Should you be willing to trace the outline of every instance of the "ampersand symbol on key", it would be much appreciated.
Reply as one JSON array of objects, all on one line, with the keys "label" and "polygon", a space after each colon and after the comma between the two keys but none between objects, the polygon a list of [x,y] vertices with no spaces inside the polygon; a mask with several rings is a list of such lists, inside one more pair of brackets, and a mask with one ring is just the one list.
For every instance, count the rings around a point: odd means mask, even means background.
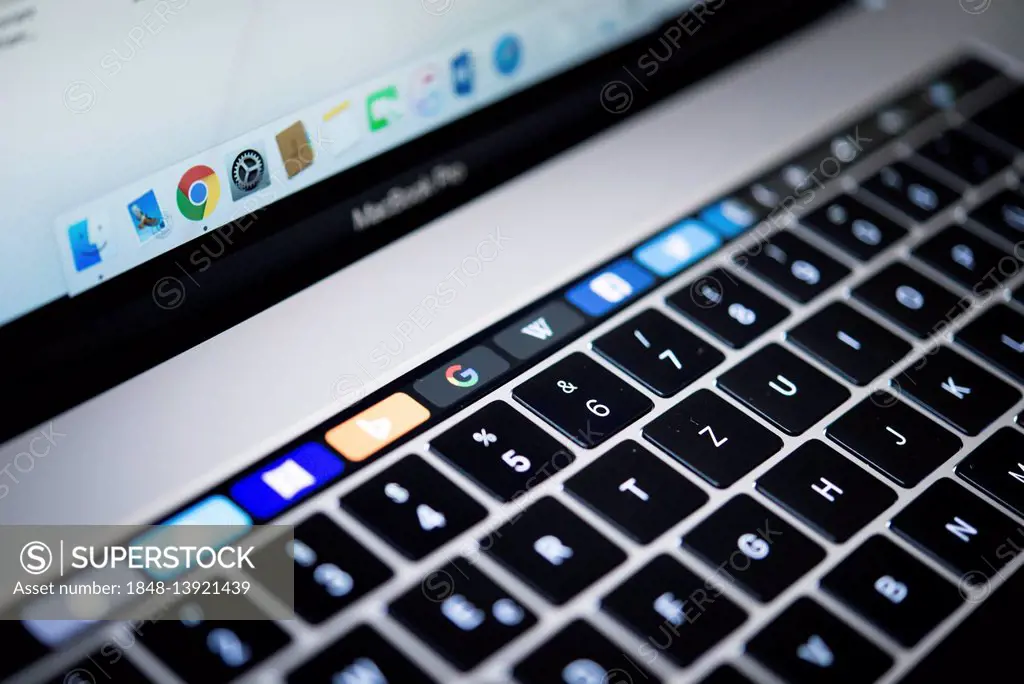
[{"label": "ampersand symbol on key", "polygon": [[577,387],[571,383],[563,380],[559,380],[556,384],[565,394],[570,394],[576,391]]}]

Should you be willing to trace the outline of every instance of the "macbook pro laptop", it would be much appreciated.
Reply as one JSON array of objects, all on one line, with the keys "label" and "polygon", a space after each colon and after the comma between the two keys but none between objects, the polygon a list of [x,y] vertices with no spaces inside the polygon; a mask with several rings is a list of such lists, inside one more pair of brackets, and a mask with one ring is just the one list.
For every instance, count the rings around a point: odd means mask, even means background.
[{"label": "macbook pro laptop", "polygon": [[[242,1],[0,1],[3,181],[0,190],[0,349],[4,365],[0,449],[0,680],[19,684],[548,682],[566,684],[1019,681],[1016,657],[1024,599],[1024,243],[1024,4],[1010,0],[518,0]],[[169,571],[166,545],[202,538],[194,559]],[[89,532],[98,544],[64,547]]]}]

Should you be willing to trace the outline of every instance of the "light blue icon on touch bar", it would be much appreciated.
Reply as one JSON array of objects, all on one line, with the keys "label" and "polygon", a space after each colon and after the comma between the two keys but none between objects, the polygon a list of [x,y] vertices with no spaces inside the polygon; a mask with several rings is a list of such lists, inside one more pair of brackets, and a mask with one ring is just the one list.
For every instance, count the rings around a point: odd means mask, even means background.
[{"label": "light blue icon on touch bar", "polygon": [[688,218],[635,250],[633,255],[635,259],[650,270],[663,277],[671,276],[717,249],[722,244],[722,240],[702,223]]},{"label": "light blue icon on touch bar", "polygon": [[[205,546],[218,549],[245,535],[252,526],[252,519],[245,511],[224,495],[212,495],[164,522],[160,528],[152,530],[132,541],[131,546],[157,546],[163,548],[171,546]],[[172,568],[146,567],[146,572],[157,580],[169,580],[191,569],[181,565]],[[187,530],[182,528],[201,525],[203,530]]]},{"label": "light blue icon on touch bar", "polygon": [[732,238],[737,236],[754,226],[757,221],[757,217],[753,210],[740,200],[733,198],[728,198],[710,206],[699,215],[702,220],[720,233],[723,237]]}]

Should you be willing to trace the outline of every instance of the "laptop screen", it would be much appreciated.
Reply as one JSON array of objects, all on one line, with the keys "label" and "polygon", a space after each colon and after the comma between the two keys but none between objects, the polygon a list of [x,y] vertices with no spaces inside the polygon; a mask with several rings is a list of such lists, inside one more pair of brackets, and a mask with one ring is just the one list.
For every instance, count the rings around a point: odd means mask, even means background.
[{"label": "laptop screen", "polygon": [[[0,229],[0,325],[61,297],[76,297],[215,229],[508,96],[641,33],[687,0],[607,0],[495,3],[484,0],[405,0],[364,4],[298,0],[282,3],[101,0],[88,3],[11,3],[0,16],[0,84],[8,102],[0,138],[5,158],[23,160],[3,185],[5,222]],[[460,182],[463,169],[440,168],[425,185],[355,210],[353,230],[369,230],[406,204]]]},{"label": "laptop screen", "polygon": [[222,332],[543,161],[822,14],[839,0],[522,0],[509,4],[480,0],[392,0],[364,3],[312,0],[255,3],[244,0],[97,0],[87,3],[19,0],[0,3],[0,87],[4,94],[0,196],[0,351],[6,378],[20,395],[0,416],[0,440],[14,435]]}]

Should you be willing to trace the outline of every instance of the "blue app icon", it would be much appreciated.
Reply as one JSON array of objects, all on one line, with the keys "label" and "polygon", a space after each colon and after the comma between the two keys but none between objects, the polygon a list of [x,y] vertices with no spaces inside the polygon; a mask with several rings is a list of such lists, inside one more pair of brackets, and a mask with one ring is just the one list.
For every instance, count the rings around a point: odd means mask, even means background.
[{"label": "blue app icon", "polygon": [[475,84],[475,67],[472,55],[469,51],[463,51],[453,58],[451,64],[451,72],[453,88],[454,93],[458,96],[468,96],[473,92]]},{"label": "blue app icon", "polygon": [[571,303],[585,313],[592,316],[601,316],[641,292],[649,288],[654,282],[653,276],[627,257],[615,262],[599,273],[571,289],[566,296]]},{"label": "blue app icon", "polygon": [[[197,546],[207,546],[218,549],[242,537],[252,528],[252,518],[236,504],[223,495],[212,495],[202,500],[131,541],[130,546],[144,546],[165,547],[181,545],[184,534],[172,528],[180,526],[200,526],[196,531],[187,533],[188,542]],[[147,563],[145,570],[151,576],[160,580],[169,580],[189,570],[190,566],[183,562],[176,565],[151,565]]]},{"label": "blue app icon", "polygon": [[495,49],[494,58],[495,67],[500,74],[507,75],[512,74],[519,66],[522,59],[522,42],[517,36],[510,34],[504,36],[499,40]]},{"label": "blue app icon", "polygon": [[81,272],[103,261],[103,251],[107,248],[107,244],[98,225],[90,225],[89,220],[83,220],[71,225],[68,229],[68,237],[74,265],[76,271]]},{"label": "blue app icon", "polygon": [[663,277],[671,276],[715,250],[722,244],[722,239],[702,223],[694,220],[685,220],[635,250],[633,255],[636,260],[650,270]]},{"label": "blue app icon", "polygon": [[700,215],[701,220],[715,229],[724,237],[729,238],[736,237],[755,225],[758,219],[754,211],[743,202],[734,198],[727,198],[705,209]]},{"label": "blue app icon", "polygon": [[257,519],[266,519],[274,516],[293,502],[301,499],[331,481],[345,469],[342,461],[324,446],[316,443],[310,443],[301,446],[279,458],[233,485],[230,490],[230,495]]}]

